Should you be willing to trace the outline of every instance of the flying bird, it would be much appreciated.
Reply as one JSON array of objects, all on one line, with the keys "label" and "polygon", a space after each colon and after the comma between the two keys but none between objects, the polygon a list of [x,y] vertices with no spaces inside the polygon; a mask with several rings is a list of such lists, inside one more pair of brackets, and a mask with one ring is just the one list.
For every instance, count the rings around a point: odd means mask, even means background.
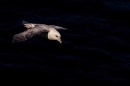
[{"label": "flying bird", "polygon": [[13,43],[15,43],[25,41],[37,35],[39,35],[43,32],[48,32],[47,36],[49,40],[56,40],[61,43],[62,43],[61,39],[61,35],[60,34],[57,30],[62,29],[63,30],[67,30],[67,28],[62,27],[54,25],[39,24],[31,23],[25,21],[21,22],[23,23],[24,27],[28,28],[24,31],[13,36],[12,44]]}]

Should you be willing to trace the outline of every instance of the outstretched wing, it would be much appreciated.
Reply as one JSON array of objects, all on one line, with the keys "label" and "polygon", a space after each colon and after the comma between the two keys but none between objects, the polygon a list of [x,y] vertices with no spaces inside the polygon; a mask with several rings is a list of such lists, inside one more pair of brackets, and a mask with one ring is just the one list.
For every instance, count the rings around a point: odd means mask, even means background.
[{"label": "outstretched wing", "polygon": [[22,21],[22,22],[25,28],[26,27],[28,29],[32,28],[36,26],[36,24],[31,23],[24,21]]},{"label": "outstretched wing", "polygon": [[21,42],[29,39],[43,32],[49,32],[46,30],[41,28],[35,27],[36,28],[32,28],[20,33],[13,36],[13,39],[12,43]]},{"label": "outstretched wing", "polygon": [[69,29],[59,26],[53,25],[48,25],[50,26],[58,30],[58,29],[67,30]]}]

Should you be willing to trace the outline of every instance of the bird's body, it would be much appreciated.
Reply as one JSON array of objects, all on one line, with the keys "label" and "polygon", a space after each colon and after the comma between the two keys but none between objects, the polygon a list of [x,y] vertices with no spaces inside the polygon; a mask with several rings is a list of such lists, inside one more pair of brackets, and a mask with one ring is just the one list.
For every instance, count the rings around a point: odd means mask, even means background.
[{"label": "bird's body", "polygon": [[49,40],[56,40],[60,42],[61,43],[62,43],[61,41],[61,37],[60,33],[55,29],[61,29],[65,30],[67,29],[59,26],[52,25],[40,24],[36,24],[30,23],[23,21],[24,26],[28,29],[23,32],[17,34],[13,36],[13,40],[12,43],[21,42],[29,39],[33,37],[34,36],[39,35],[43,32],[48,32],[48,35],[47,36]]}]

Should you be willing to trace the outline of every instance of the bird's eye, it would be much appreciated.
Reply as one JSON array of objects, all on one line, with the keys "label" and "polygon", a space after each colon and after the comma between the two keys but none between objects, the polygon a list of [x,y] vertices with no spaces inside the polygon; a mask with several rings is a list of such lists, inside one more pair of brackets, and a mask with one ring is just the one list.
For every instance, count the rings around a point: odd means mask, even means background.
[{"label": "bird's eye", "polygon": [[56,37],[58,37],[57,34]]}]

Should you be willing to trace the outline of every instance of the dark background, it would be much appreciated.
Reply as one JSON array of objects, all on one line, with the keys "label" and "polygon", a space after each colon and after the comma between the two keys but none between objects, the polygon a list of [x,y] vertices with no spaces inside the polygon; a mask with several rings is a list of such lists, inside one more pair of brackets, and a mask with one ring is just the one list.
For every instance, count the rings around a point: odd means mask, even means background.
[{"label": "dark background", "polygon": [[[130,47],[130,1],[128,0],[50,0],[42,1],[34,0],[36,1],[22,0],[13,0],[13,2],[10,0],[0,0],[0,70],[1,75],[6,79],[10,79],[14,78],[21,82],[31,80],[31,84],[37,80],[46,86],[59,86],[66,85],[64,86],[73,85],[79,85],[83,84],[86,86],[90,84],[93,86],[97,86],[102,84],[107,85],[114,86],[123,82],[124,83],[130,82]],[[59,30],[62,36],[62,42],[64,43],[60,44],[56,41],[51,41],[37,36],[24,42],[12,44],[12,36],[25,30],[21,22],[24,21],[35,23],[40,23],[56,25],[68,28],[69,30],[65,31]]]}]

